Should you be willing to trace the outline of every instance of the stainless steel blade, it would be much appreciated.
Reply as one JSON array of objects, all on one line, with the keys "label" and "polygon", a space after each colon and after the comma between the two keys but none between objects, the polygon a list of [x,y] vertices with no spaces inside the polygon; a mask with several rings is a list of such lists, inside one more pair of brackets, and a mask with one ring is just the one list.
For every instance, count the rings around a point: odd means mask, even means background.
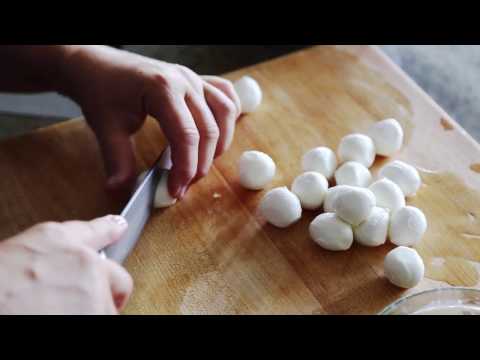
[{"label": "stainless steel blade", "polygon": [[168,171],[171,167],[170,154],[170,150],[168,147],[162,154],[151,170],[149,170],[145,177],[126,206],[121,214],[128,221],[128,229],[125,235],[119,241],[104,249],[101,255],[118,263],[123,263],[135,246],[140,237],[147,222],[152,212],[156,189],[162,176],[168,176]]}]

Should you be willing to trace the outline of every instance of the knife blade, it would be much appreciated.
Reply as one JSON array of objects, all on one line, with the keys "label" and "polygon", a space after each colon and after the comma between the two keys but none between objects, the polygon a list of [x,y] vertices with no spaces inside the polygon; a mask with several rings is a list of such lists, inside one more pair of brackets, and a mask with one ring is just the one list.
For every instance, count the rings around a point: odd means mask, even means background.
[{"label": "knife blade", "polygon": [[153,210],[155,194],[158,184],[163,176],[168,176],[168,172],[171,168],[170,149],[171,148],[167,147],[152,167],[146,174],[143,180],[137,188],[121,214],[128,221],[128,228],[126,233],[120,240],[104,249],[100,254],[102,257],[110,259],[118,263],[122,264],[131,252],[140,238],[144,228]]}]

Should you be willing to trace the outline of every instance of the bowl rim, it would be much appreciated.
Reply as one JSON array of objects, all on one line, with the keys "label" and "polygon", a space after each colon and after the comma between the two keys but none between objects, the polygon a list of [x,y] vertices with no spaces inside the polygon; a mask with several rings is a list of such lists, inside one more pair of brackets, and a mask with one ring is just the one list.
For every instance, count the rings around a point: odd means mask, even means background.
[{"label": "bowl rim", "polygon": [[461,293],[466,292],[470,292],[475,293],[480,295],[480,289],[463,287],[443,287],[439,288],[435,288],[423,291],[409,295],[399,299],[386,307],[382,311],[377,314],[380,315],[386,315],[394,309],[401,305],[403,303],[412,299],[412,298],[416,298],[424,295],[439,292],[457,292]]}]

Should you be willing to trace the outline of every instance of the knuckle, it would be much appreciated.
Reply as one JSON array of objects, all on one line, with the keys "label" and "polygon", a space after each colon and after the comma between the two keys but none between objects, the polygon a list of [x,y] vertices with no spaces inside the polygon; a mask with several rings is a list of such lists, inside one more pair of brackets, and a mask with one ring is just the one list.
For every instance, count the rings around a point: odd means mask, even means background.
[{"label": "knuckle", "polygon": [[222,78],[221,80],[223,81],[225,87],[230,91],[235,92],[235,88],[234,87],[233,82],[227,79]]},{"label": "knuckle", "polygon": [[206,176],[207,176],[209,169],[208,169],[205,167],[201,168],[199,168],[197,173],[197,177],[202,178]]},{"label": "knuckle", "polygon": [[38,231],[41,236],[50,238],[54,238],[54,239],[62,237],[66,234],[65,233],[64,225],[61,224],[56,222],[47,222],[36,225],[34,228],[37,232]]},{"label": "knuckle", "polygon": [[186,73],[192,73],[192,71],[187,67],[183,65],[179,64],[174,64],[175,67],[178,71]]},{"label": "knuckle", "polygon": [[177,64],[176,67],[178,71],[181,75],[193,80],[196,82],[201,84],[202,82],[198,75],[192,70],[186,66],[180,65]]},{"label": "knuckle", "polygon": [[229,94],[236,94],[236,91],[232,81],[228,79],[221,77],[212,77],[211,79],[211,83],[216,87],[221,90],[229,96],[231,95]]},{"label": "knuckle", "polygon": [[217,142],[220,136],[220,132],[218,126],[208,126],[210,127],[206,127],[201,133],[201,137],[207,141],[210,142]]},{"label": "knuckle", "polygon": [[169,87],[170,85],[170,80],[168,76],[161,72],[156,72],[151,75],[151,76],[153,84],[157,86],[165,87]]},{"label": "knuckle", "polygon": [[236,110],[235,106],[232,101],[229,101],[225,99],[218,102],[218,115],[224,119],[226,120],[230,120],[234,118],[236,114]]},{"label": "knuckle", "polygon": [[92,250],[84,246],[72,246],[69,250],[69,252],[76,260],[80,266],[89,266],[95,263],[98,259],[98,255]]},{"label": "knuckle", "polygon": [[181,130],[181,134],[180,135],[185,145],[190,146],[198,146],[198,145],[200,141],[200,135],[198,130],[194,128],[185,128]]},{"label": "knuckle", "polygon": [[157,73],[152,74],[152,80],[153,86],[159,88],[168,93],[173,93],[179,88],[181,84],[183,84],[182,80],[180,76],[174,73],[155,72]]},{"label": "knuckle", "polygon": [[217,81],[220,86],[225,87],[223,88],[229,91],[234,91],[234,87],[232,82],[230,80],[223,78],[218,77],[216,81]]}]

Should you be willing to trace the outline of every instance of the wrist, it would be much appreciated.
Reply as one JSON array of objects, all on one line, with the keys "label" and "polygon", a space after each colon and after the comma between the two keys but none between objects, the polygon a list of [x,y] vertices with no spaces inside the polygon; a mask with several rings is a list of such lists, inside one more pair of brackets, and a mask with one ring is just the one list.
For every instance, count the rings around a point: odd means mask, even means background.
[{"label": "wrist", "polygon": [[104,57],[110,54],[110,52],[113,50],[105,46],[97,45],[69,45],[64,47],[64,53],[62,57],[62,62],[59,68],[59,81],[57,91],[63,95],[68,97],[75,101],[82,107],[88,102],[92,95],[91,90],[95,85],[102,72],[103,66],[102,62]]},{"label": "wrist", "polygon": [[61,60],[58,66],[58,74],[56,87],[56,91],[63,95],[71,98],[75,100],[78,96],[78,87],[80,86],[78,83],[78,75],[79,69],[77,64],[79,60],[79,57],[82,57],[82,46],[72,45],[66,45],[61,47],[63,48]]}]

